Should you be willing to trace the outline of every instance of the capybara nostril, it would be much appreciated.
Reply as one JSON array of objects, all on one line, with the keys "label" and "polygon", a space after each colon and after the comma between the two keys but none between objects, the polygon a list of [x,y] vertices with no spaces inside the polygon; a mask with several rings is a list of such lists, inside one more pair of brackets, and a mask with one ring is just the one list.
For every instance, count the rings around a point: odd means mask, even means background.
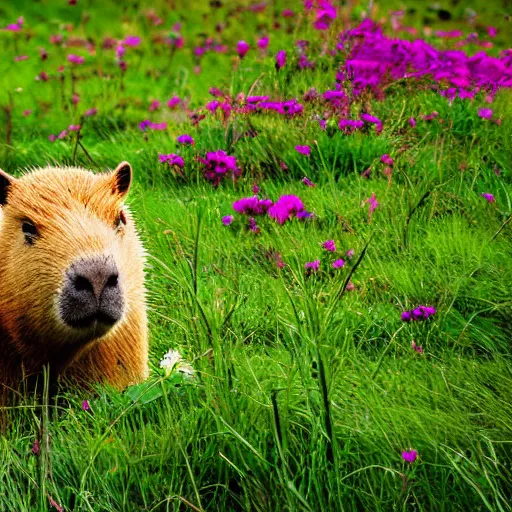
[{"label": "capybara nostril", "polygon": [[72,327],[80,329],[96,326],[100,322],[106,329],[114,324],[122,317],[124,306],[121,288],[119,284],[119,275],[117,267],[112,257],[95,257],[93,258],[83,258],[72,264],[66,273],[64,287],[60,296],[60,314],[65,323]]}]

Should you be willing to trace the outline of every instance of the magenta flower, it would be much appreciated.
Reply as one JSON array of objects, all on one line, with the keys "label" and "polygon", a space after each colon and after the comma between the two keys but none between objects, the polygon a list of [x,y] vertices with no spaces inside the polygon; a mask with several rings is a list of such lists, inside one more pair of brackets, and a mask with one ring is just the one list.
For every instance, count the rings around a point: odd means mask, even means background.
[{"label": "magenta flower", "polygon": [[167,102],[167,106],[172,109],[179,105],[181,100],[180,99],[178,96],[174,96]]},{"label": "magenta flower", "polygon": [[40,447],[39,440],[36,438],[34,441],[33,445],[31,450],[34,455],[38,455],[40,452]]},{"label": "magenta flower", "polygon": [[24,23],[24,19],[23,17],[19,17],[16,23],[13,23],[6,26],[3,30],[15,32],[20,31],[22,28]]},{"label": "magenta flower", "polygon": [[260,233],[260,228],[258,227],[255,219],[251,217],[249,220],[249,229],[255,233]]},{"label": "magenta flower", "polygon": [[414,117],[410,117],[408,121],[411,127],[414,128],[415,128],[417,123],[416,122],[415,118]]},{"label": "magenta flower", "polygon": [[82,405],[82,409],[85,411],[89,411],[90,409],[90,405],[88,400],[83,400]]},{"label": "magenta flower", "polygon": [[351,259],[354,255],[355,253],[354,249],[350,248],[352,249],[347,250],[346,253],[347,258]]},{"label": "magenta flower", "polygon": [[73,105],[77,105],[80,101],[80,96],[78,94],[74,93],[72,95],[72,100],[71,100]]},{"label": "magenta flower", "polygon": [[341,120],[340,120],[338,125],[341,131],[345,132],[346,133],[351,133],[357,129],[361,129],[364,125],[364,121],[362,120],[351,120],[343,119]]},{"label": "magenta flower", "polygon": [[122,39],[121,44],[126,45],[124,46],[134,47],[138,46],[140,44],[141,38],[137,36],[127,36],[123,41]]},{"label": "magenta flower", "polygon": [[414,463],[417,458],[418,454],[417,451],[413,450],[409,451],[403,451],[402,454],[402,459],[406,462],[410,463]]},{"label": "magenta flower", "polygon": [[481,196],[485,198],[488,202],[492,203],[495,202],[495,198],[493,194],[487,193],[482,193]]},{"label": "magenta flower", "polygon": [[422,119],[426,121],[430,121],[438,117],[439,115],[437,111],[433,111],[431,114],[425,115],[422,116]]},{"label": "magenta flower", "polygon": [[329,0],[317,0],[318,7],[315,18],[314,27],[317,30],[327,30],[332,22],[336,17],[336,10]]},{"label": "magenta flower", "polygon": [[283,224],[295,215],[298,217],[298,214],[304,210],[304,206],[301,200],[296,195],[284,195],[279,198],[277,202],[268,209],[268,215],[280,224]]},{"label": "magenta flower", "polygon": [[97,114],[97,109],[95,108],[91,108],[84,112],[84,116],[87,117],[89,117]]},{"label": "magenta flower", "polygon": [[310,146],[306,145],[299,145],[295,146],[296,151],[301,154],[306,156],[310,156],[311,152],[311,150]]},{"label": "magenta flower", "polygon": [[126,50],[124,46],[122,45],[117,45],[115,49],[116,56],[119,60],[120,59],[125,55]]},{"label": "magenta flower", "polygon": [[383,154],[380,161],[389,166],[393,166],[394,161],[393,160],[390,156],[389,154]]},{"label": "magenta flower", "polygon": [[402,312],[401,316],[401,320],[405,322],[416,321],[420,321],[425,320],[436,313],[436,309],[431,306],[420,306],[410,311],[406,311]]},{"label": "magenta flower", "polygon": [[224,226],[228,226],[231,225],[234,219],[234,216],[230,215],[227,215],[222,217],[222,222]]},{"label": "magenta flower", "polygon": [[315,187],[315,185],[308,177],[304,177],[302,180],[302,181],[306,186],[311,187]]},{"label": "magenta flower", "polygon": [[14,61],[17,62],[24,61],[29,59],[29,56],[27,55],[21,55],[23,56],[18,56],[14,57]]},{"label": "magenta flower", "polygon": [[489,108],[482,108],[478,110],[478,116],[484,119],[491,119],[493,114],[493,110]]},{"label": "magenta flower", "polygon": [[205,165],[204,176],[215,187],[217,187],[225,176],[230,175],[234,181],[241,173],[241,171],[237,166],[236,157],[227,155],[225,151],[219,149],[219,151],[207,153],[206,158],[202,158],[198,159]]},{"label": "magenta flower", "polygon": [[151,112],[158,110],[160,108],[161,104],[159,100],[154,100],[150,103],[149,110]]},{"label": "magenta flower", "polygon": [[246,55],[250,48],[249,44],[243,40],[242,40],[237,43],[237,52],[239,56],[243,59]]},{"label": "magenta flower", "polygon": [[176,154],[159,154],[159,161],[162,163],[168,163],[170,167],[176,166],[180,168],[184,168],[184,159],[180,156]]},{"label": "magenta flower", "polygon": [[145,120],[138,124],[141,131],[146,131],[146,127],[152,130],[164,130],[168,127],[166,122],[158,123],[154,123],[148,120]]},{"label": "magenta flower", "polygon": [[194,139],[189,135],[187,134],[183,134],[179,136],[176,138],[177,142],[184,145],[188,144],[189,145],[194,145],[195,143]]},{"label": "magenta flower", "polygon": [[490,37],[492,38],[496,37],[498,31],[497,30],[494,26],[490,26],[487,28],[487,32],[489,36]]},{"label": "magenta flower", "polygon": [[289,9],[285,9],[281,12],[281,16],[284,17],[291,17],[295,16],[295,12],[293,10]]},{"label": "magenta flower", "polygon": [[341,268],[345,265],[345,261],[342,259],[336,259],[332,264],[332,268],[337,269]]},{"label": "magenta flower", "polygon": [[32,112],[32,110],[28,109],[23,112],[23,116],[25,117],[29,116]]},{"label": "magenta flower", "polygon": [[286,64],[286,51],[284,50],[279,50],[276,55],[275,62],[275,66],[278,71],[283,68]]},{"label": "magenta flower", "polygon": [[80,65],[84,63],[84,57],[73,54],[69,54],[67,57],[67,58],[70,63]]},{"label": "magenta flower", "polygon": [[375,193],[372,193],[371,197],[366,199],[364,203],[370,204],[369,205],[369,210],[368,214],[369,218],[369,222],[371,222],[372,215],[373,211],[380,205],[376,199]]},{"label": "magenta flower", "polygon": [[241,214],[254,215],[261,215],[265,214],[272,205],[272,201],[268,199],[260,200],[256,196],[251,197],[243,198],[237,201],[232,204],[232,208],[237,212]]},{"label": "magenta flower", "polygon": [[315,272],[319,270],[320,262],[320,260],[318,259],[311,262],[308,262],[304,264],[305,269],[310,270]]},{"label": "magenta flower", "polygon": [[411,342],[411,348],[418,353],[423,353],[423,349],[422,346],[417,345],[413,339]]},{"label": "magenta flower", "polygon": [[365,123],[375,124],[376,128],[376,132],[377,134],[381,133],[383,128],[382,121],[378,118],[369,114],[365,113],[362,113],[360,117],[362,121],[367,122]]},{"label": "magenta flower", "polygon": [[66,130],[62,130],[57,137],[57,139],[63,139],[68,135],[68,131]]},{"label": "magenta flower", "polygon": [[57,136],[53,134],[51,134],[48,136],[48,140],[51,142],[54,142],[57,138]]},{"label": "magenta flower", "polygon": [[336,250],[336,248],[334,240],[328,240],[322,244],[322,247],[326,250],[330,252],[335,252]]},{"label": "magenta flower", "polygon": [[267,48],[269,44],[269,37],[267,36],[263,36],[265,37],[260,38],[257,43],[258,48],[262,49],[263,50]]},{"label": "magenta flower", "polygon": [[81,127],[81,125],[72,125],[74,124],[70,125],[69,124],[68,129],[70,131],[79,131]]},{"label": "magenta flower", "polygon": [[252,188],[252,192],[255,194],[258,194],[260,191],[260,187],[256,184],[254,184]]}]

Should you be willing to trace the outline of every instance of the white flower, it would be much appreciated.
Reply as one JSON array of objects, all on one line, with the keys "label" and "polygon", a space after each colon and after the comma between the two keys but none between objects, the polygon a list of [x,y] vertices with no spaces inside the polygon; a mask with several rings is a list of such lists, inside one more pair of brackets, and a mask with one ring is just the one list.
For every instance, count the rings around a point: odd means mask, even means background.
[{"label": "white flower", "polygon": [[195,371],[191,365],[185,361],[179,352],[171,349],[165,354],[160,362],[159,366],[165,370],[166,374],[170,374],[174,369],[184,374],[189,377],[194,377]]}]

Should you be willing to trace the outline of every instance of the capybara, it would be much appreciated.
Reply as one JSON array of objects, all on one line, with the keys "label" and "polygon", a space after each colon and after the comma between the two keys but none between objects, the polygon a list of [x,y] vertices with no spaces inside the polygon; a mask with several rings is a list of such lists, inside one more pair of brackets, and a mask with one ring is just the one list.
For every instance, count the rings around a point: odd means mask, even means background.
[{"label": "capybara", "polygon": [[15,178],[0,170],[0,386],[12,388],[21,382],[22,376],[37,375],[46,364],[52,376],[67,378],[86,385],[102,381],[120,389],[145,379],[148,372],[148,340],[144,271],[145,253],[129,209],[124,203],[132,182],[132,168],[124,161],[114,171],[98,174],[76,167],[49,167],[37,169]]}]

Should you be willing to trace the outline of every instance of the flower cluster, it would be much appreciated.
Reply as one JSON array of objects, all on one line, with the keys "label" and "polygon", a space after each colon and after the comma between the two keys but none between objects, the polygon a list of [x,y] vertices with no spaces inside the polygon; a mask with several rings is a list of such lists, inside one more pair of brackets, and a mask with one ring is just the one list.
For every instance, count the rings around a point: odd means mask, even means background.
[{"label": "flower cluster", "polygon": [[226,176],[230,176],[234,180],[241,174],[241,170],[237,167],[236,158],[233,156],[229,156],[224,150],[220,150],[213,152],[209,152],[206,154],[206,158],[202,158],[198,159],[204,164],[204,177],[216,188]]},{"label": "flower cluster", "polygon": [[401,318],[403,322],[420,321],[427,319],[436,313],[436,309],[431,306],[421,306],[409,311],[405,311],[401,314]]}]

